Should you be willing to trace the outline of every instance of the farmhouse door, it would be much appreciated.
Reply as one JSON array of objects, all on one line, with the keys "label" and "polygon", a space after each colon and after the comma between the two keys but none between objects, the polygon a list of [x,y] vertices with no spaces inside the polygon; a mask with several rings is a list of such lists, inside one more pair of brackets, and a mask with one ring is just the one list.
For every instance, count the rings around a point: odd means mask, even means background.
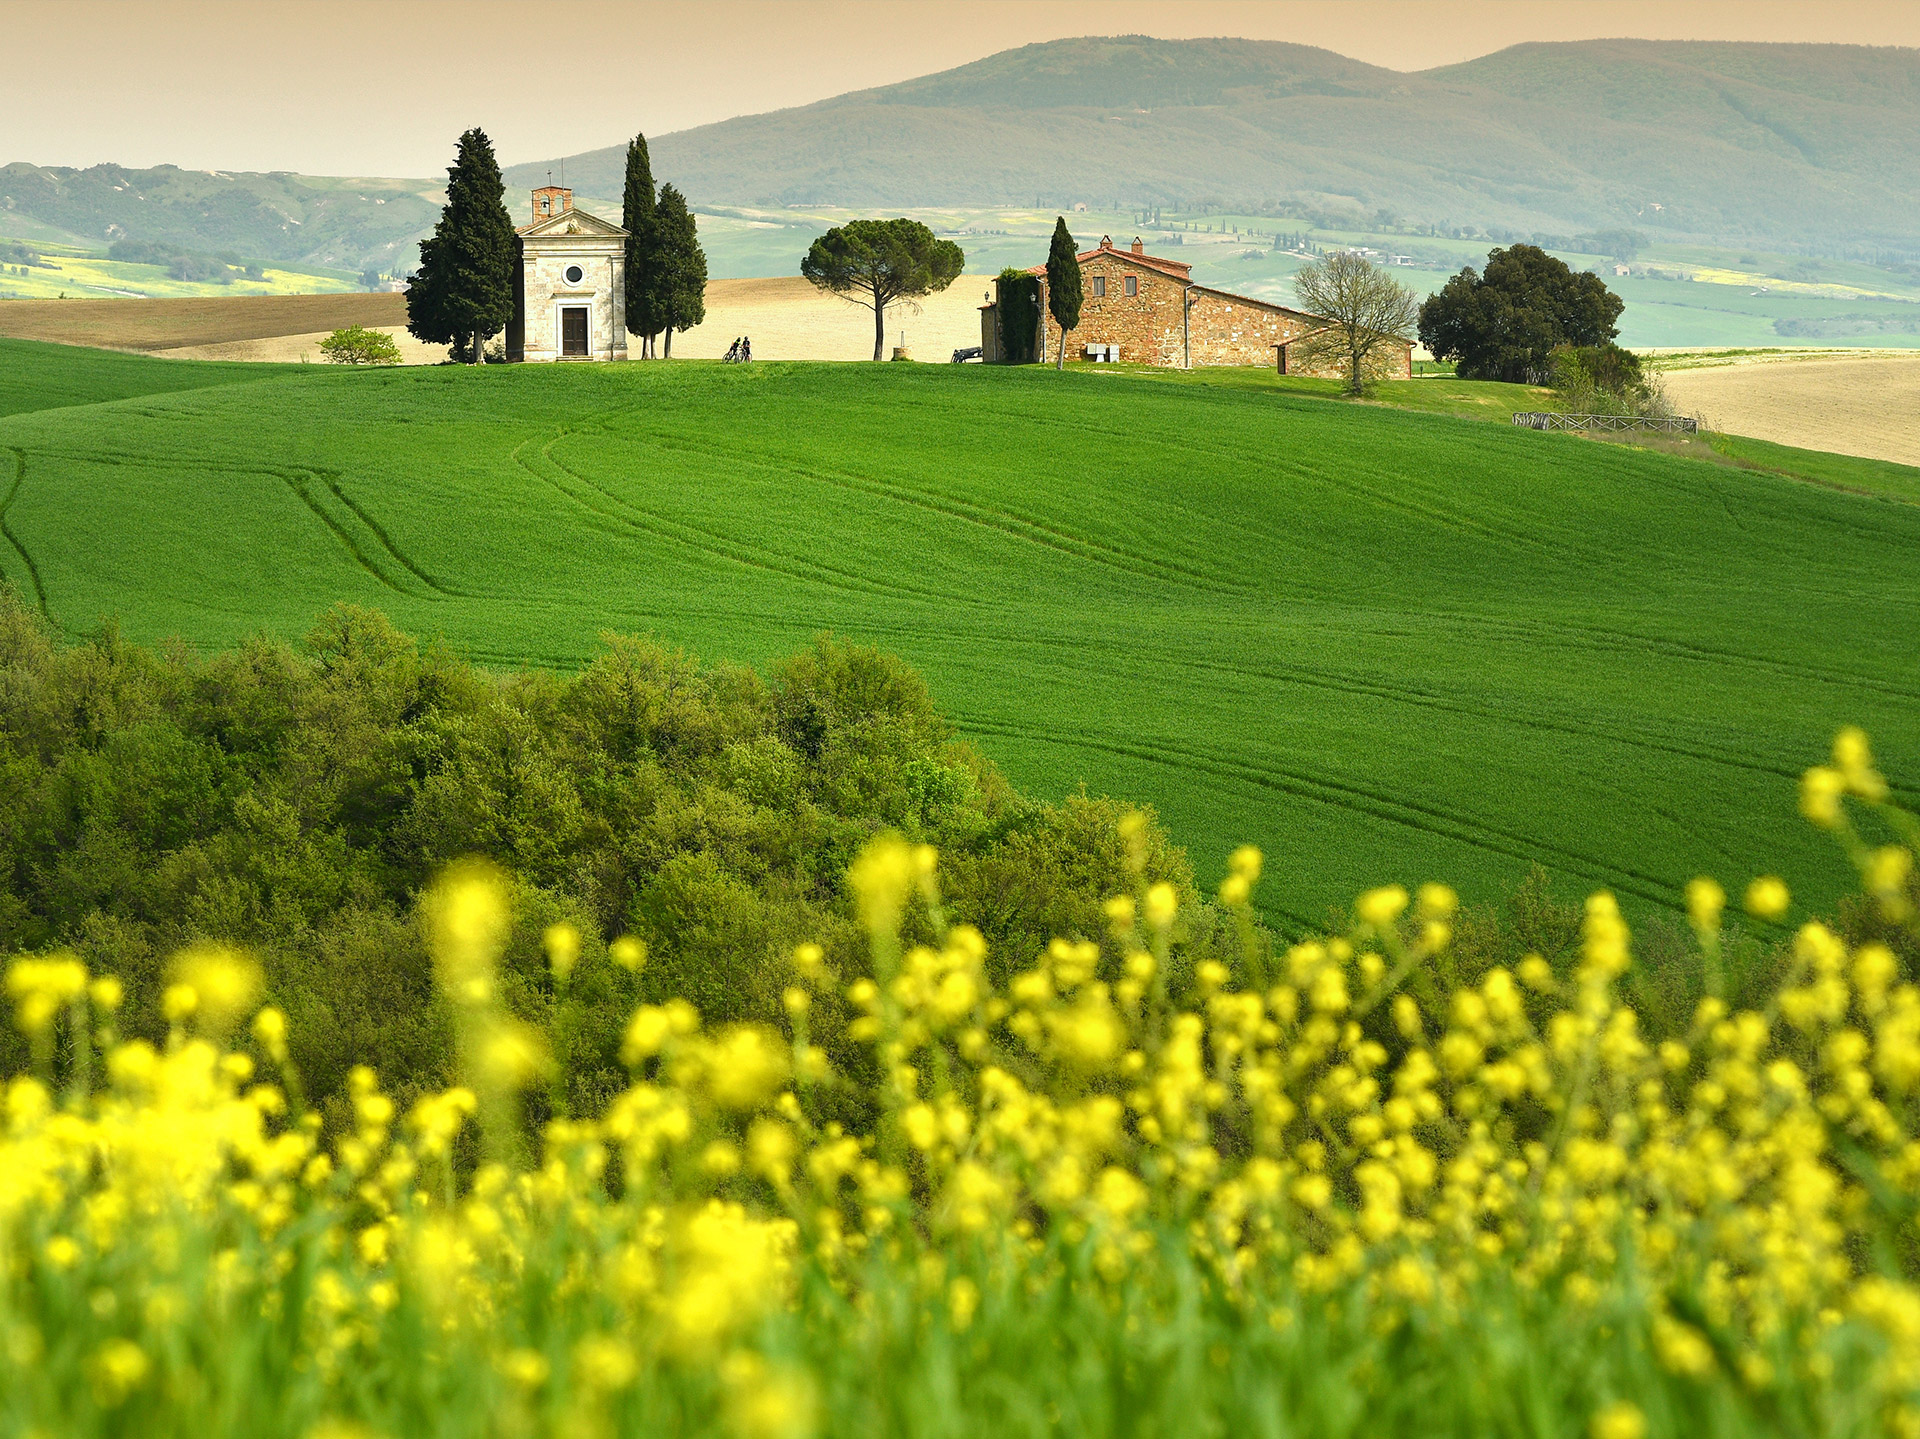
[{"label": "farmhouse door", "polygon": [[561,310],[562,330],[562,354],[569,356],[584,356],[588,355],[588,310],[584,308],[570,307]]}]

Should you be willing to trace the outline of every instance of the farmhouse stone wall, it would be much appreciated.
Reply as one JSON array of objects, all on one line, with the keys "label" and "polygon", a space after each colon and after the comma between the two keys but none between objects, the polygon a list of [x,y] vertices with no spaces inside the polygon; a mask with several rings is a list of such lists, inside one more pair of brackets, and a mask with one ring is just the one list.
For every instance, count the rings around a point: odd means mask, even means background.
[{"label": "farmhouse stone wall", "polygon": [[[1265,301],[1190,284],[1188,265],[1103,243],[1099,249],[1079,257],[1084,291],[1079,325],[1067,336],[1068,358],[1081,358],[1089,346],[1117,346],[1119,361],[1160,366],[1276,366],[1279,350],[1322,324],[1316,317]],[[1392,346],[1372,365],[1382,378],[1409,375],[1411,346]],[[1053,359],[1060,330],[1043,308],[1046,347],[1041,359]],[[1337,376],[1337,368],[1303,369],[1296,359],[1287,372]],[[991,327],[989,315],[983,317],[983,334]],[[1182,307],[1190,300],[1183,327]],[[1131,278],[1134,294],[1126,293]]]}]

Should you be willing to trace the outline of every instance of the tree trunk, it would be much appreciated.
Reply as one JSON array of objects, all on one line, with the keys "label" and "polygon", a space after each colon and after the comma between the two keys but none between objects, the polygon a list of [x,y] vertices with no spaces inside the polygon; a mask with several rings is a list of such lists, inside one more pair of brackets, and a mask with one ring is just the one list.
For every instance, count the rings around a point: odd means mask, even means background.
[{"label": "tree trunk", "polygon": [[[1068,331],[1061,325],[1056,350],[1056,373],[1063,371],[1065,345]],[[1059,324],[1056,316],[1056,324]]]},{"label": "tree trunk", "polygon": [[483,363],[483,336],[476,330],[473,337],[473,349],[471,363],[477,366]]},{"label": "tree trunk", "polygon": [[875,333],[873,359],[877,362],[884,358],[885,320],[884,322],[885,303],[876,292],[873,304],[875,319]]},{"label": "tree trunk", "polygon": [[670,359],[671,355],[671,340],[673,329],[669,326],[664,332],[665,338],[662,358]]}]

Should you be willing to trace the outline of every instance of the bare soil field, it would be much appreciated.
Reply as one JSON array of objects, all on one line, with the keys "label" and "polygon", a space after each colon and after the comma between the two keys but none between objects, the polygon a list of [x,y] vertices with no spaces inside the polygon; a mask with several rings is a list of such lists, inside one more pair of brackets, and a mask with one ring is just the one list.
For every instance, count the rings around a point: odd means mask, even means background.
[{"label": "bare soil field", "polygon": [[[822,292],[798,276],[760,279],[721,279],[708,282],[705,323],[673,339],[673,354],[693,358],[720,358],[737,336],[750,336],[755,359],[871,360],[873,341],[873,313]],[[993,282],[990,276],[962,275],[944,292],[926,298],[917,315],[903,304],[888,308],[886,345],[889,356],[904,330],[907,347],[915,360],[946,363],[954,350],[980,345],[979,307]]]},{"label": "bare soil field", "polygon": [[[313,332],[163,348],[149,352],[162,357],[204,360],[296,363],[304,361],[318,363],[324,361],[319,345],[333,331],[318,330]],[[404,323],[369,327],[380,330],[395,339],[403,364],[437,364],[448,358],[449,346],[421,342],[408,333]]]},{"label": "bare soil field", "polygon": [[1920,466],[1920,354],[1873,351],[1841,356],[1830,352],[1811,355],[1743,355],[1721,363],[1698,363],[1662,372],[1668,394],[1680,410],[1699,415],[1711,429],[1787,445]]},{"label": "bare soil field", "polygon": [[[15,300],[0,302],[0,336],[125,350],[166,351],[292,336],[321,335],[354,324],[377,328],[405,325],[405,296],[392,293],[347,293],[288,296],[255,296],[178,299],[107,299]],[[229,358],[284,358],[278,355],[205,356]]]},{"label": "bare soil field", "polygon": [[[318,341],[334,329],[357,324],[396,335],[405,363],[435,363],[445,358],[446,347],[423,345],[405,334],[405,297],[396,293],[166,300],[95,299],[0,302],[0,336],[157,353],[180,358],[268,361],[318,360]],[[674,354],[690,358],[720,358],[738,335],[750,336],[757,359],[868,360],[872,352],[872,312],[821,292],[796,276],[770,279],[719,279],[708,283],[706,323],[674,338]],[[968,275],[923,303],[918,314],[903,304],[888,310],[888,354],[904,334],[907,346],[916,360],[947,362],[953,350],[979,345],[979,309],[992,278]]]}]

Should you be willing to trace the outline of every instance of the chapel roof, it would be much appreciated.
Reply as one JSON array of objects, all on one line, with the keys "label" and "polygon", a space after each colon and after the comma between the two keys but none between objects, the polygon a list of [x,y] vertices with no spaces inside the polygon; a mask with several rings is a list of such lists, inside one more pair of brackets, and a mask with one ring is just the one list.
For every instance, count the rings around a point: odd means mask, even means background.
[{"label": "chapel roof", "polygon": [[626,238],[628,231],[582,209],[567,209],[516,228],[516,233],[525,237],[580,235],[608,238]]}]

